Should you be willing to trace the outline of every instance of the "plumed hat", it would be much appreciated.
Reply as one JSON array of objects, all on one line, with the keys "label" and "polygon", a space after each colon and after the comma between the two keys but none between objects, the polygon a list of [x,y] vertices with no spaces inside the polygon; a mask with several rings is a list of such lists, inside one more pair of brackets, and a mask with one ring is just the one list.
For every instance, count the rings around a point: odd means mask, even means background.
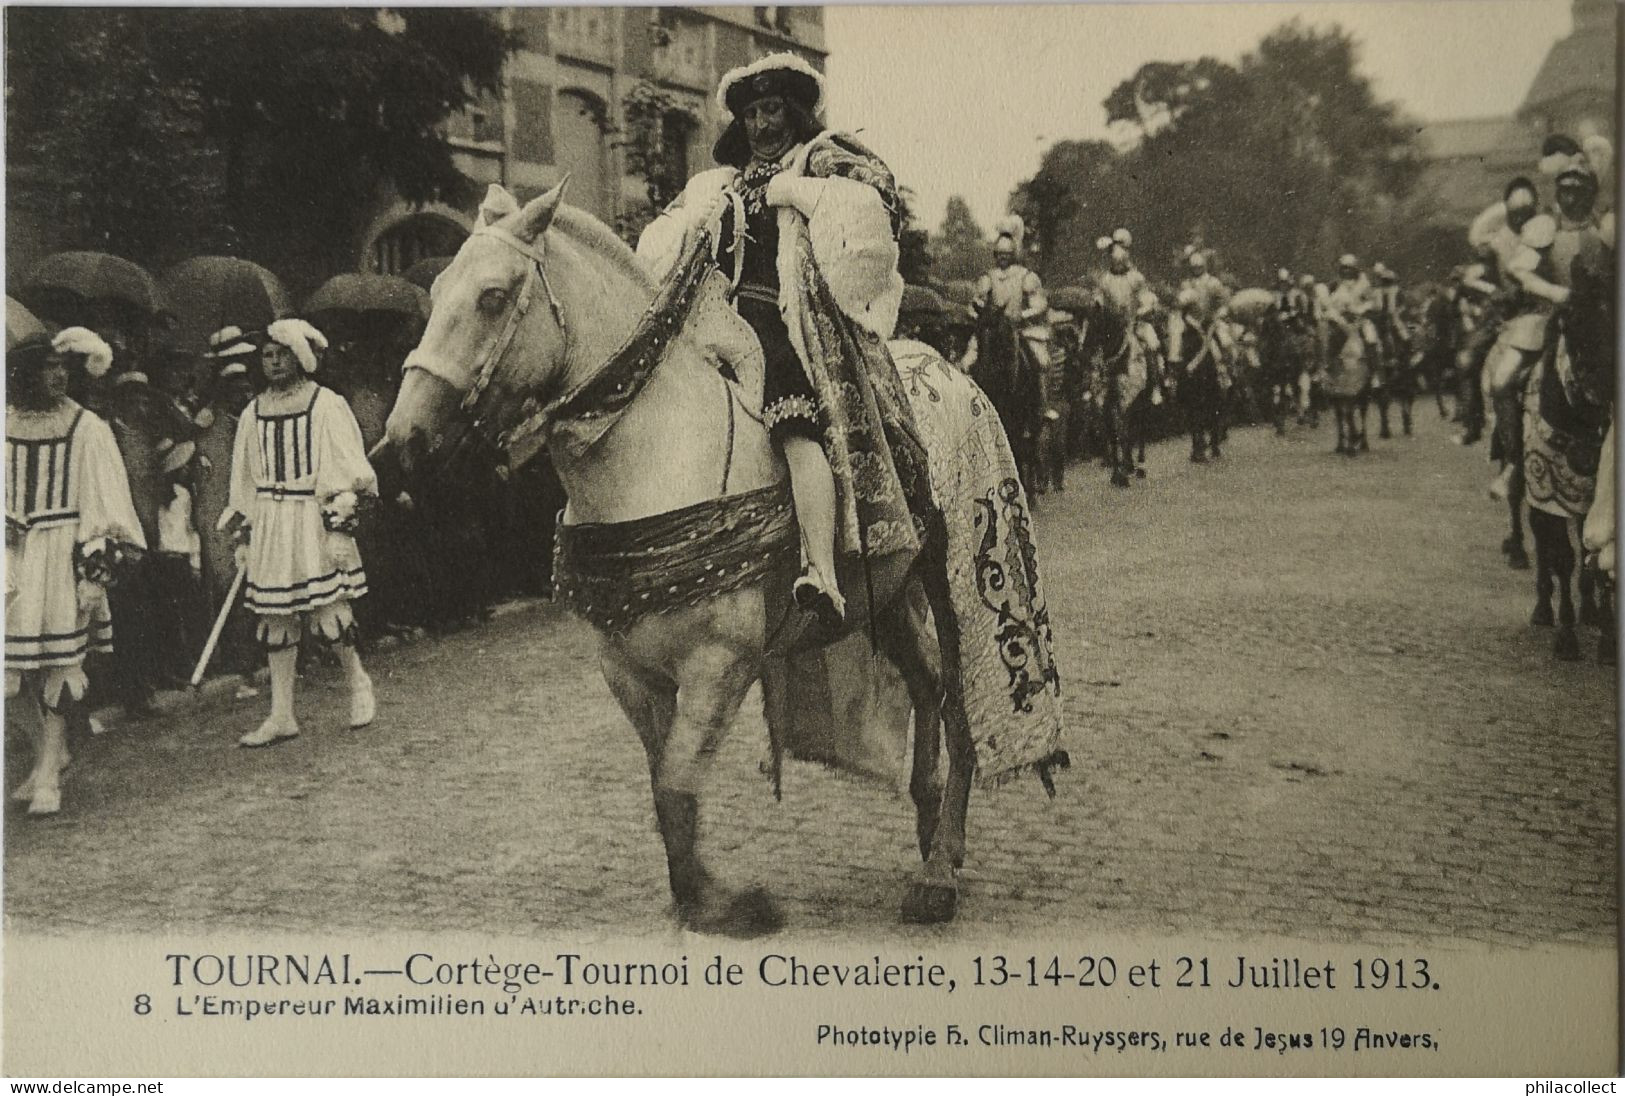
[{"label": "plumed hat", "polygon": [[61,354],[83,356],[83,369],[92,377],[101,377],[107,373],[112,364],[113,352],[107,342],[94,332],[84,327],[68,327],[59,332],[51,342],[52,351]]},{"label": "plumed hat", "polygon": [[995,225],[995,243],[1002,239],[1008,238],[1019,253],[1023,244],[1025,232],[1024,222],[1020,216],[1012,213],[1001,218]]},{"label": "plumed hat", "polygon": [[1359,263],[1356,257],[1351,253],[1344,253],[1338,260],[1337,264],[1340,270],[1350,270],[1357,271],[1359,268]]},{"label": "plumed hat", "polygon": [[1284,267],[1280,267],[1277,272],[1277,280],[1280,282],[1290,283],[1292,279],[1290,271]]},{"label": "plumed hat", "polygon": [[1397,281],[1398,275],[1384,263],[1379,261],[1373,265],[1372,272],[1375,277],[1382,281],[1387,282]]},{"label": "plumed hat", "polygon": [[776,52],[765,56],[750,64],[731,70],[723,76],[717,91],[717,106],[736,118],[750,102],[776,95],[797,103],[810,112],[816,112],[821,104],[823,92],[823,76],[800,56],[787,52]]},{"label": "plumed hat", "polygon": [[1113,232],[1110,240],[1117,245],[1127,249],[1131,249],[1133,244],[1133,238],[1131,233],[1125,228],[1120,227]]},{"label": "plumed hat", "polygon": [[273,322],[265,330],[269,341],[288,347],[295,355],[305,373],[314,373],[318,366],[317,351],[326,349],[329,341],[317,328],[302,319],[290,318]]},{"label": "plumed hat", "polygon": [[259,351],[257,344],[239,327],[232,325],[221,329],[210,336],[209,341],[210,349],[205,358],[215,370],[216,376],[221,378],[248,373],[251,360]]},{"label": "plumed hat", "polygon": [[1547,214],[1541,214],[1530,219],[1522,228],[1519,235],[1521,242],[1527,246],[1536,250],[1543,250],[1551,246],[1555,239],[1557,226],[1555,218]]}]

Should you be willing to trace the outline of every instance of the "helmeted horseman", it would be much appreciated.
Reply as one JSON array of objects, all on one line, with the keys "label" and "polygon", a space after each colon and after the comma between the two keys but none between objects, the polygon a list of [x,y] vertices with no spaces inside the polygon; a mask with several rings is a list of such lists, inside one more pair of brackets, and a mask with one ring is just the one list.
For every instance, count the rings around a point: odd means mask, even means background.
[{"label": "helmeted horseman", "polygon": [[1324,300],[1324,309],[1329,325],[1327,393],[1334,403],[1338,419],[1338,451],[1350,455],[1369,447],[1364,426],[1364,411],[1372,380],[1372,360],[1376,331],[1370,317],[1375,309],[1374,293],[1356,258],[1353,254],[1344,254],[1338,261],[1338,281]]},{"label": "helmeted horseman", "polygon": [[1374,306],[1372,319],[1383,369],[1383,384],[1375,393],[1379,409],[1381,438],[1391,438],[1388,416],[1390,399],[1397,400],[1400,406],[1403,434],[1412,435],[1412,401],[1414,397],[1414,367],[1411,359],[1413,337],[1402,311],[1401,290],[1397,273],[1380,260],[1374,264],[1372,272],[1376,284],[1373,289]]},{"label": "helmeted horseman", "polygon": [[1120,419],[1109,428],[1116,444],[1124,447],[1119,460],[1113,463],[1113,484],[1126,485],[1130,471],[1139,479],[1146,475],[1143,465],[1144,410],[1150,387],[1157,380],[1150,373],[1151,356],[1156,350],[1145,343],[1140,318],[1147,305],[1150,284],[1132,260],[1132,234],[1125,228],[1119,228],[1110,236],[1100,237],[1096,248],[1106,256],[1106,269],[1096,277],[1103,321],[1096,324],[1096,335],[1109,341],[1097,344],[1109,387],[1108,415]]},{"label": "helmeted horseman", "polygon": [[[976,339],[961,364],[980,383],[997,408],[1025,480],[1035,482],[1038,439],[1047,409],[1046,379],[1051,371],[1049,305],[1041,278],[1021,262],[1025,230],[1021,217],[1012,214],[1000,220],[994,245],[995,266],[976,281],[971,309],[976,318]],[[998,340],[1008,349],[1012,333],[1018,358],[1011,362],[993,343]]]},{"label": "helmeted horseman", "polygon": [[1194,250],[1188,260],[1190,274],[1180,286],[1176,307],[1169,315],[1167,353],[1170,368],[1179,376],[1192,443],[1190,460],[1196,464],[1219,456],[1223,432],[1223,399],[1229,350],[1225,313],[1230,291],[1209,269],[1205,251]]},{"label": "helmeted horseman", "polygon": [[1314,327],[1313,304],[1310,296],[1285,267],[1278,269],[1273,308],[1269,316],[1268,331],[1269,381],[1271,389],[1272,413],[1278,435],[1285,432],[1285,415],[1298,401],[1298,394],[1313,354]]}]

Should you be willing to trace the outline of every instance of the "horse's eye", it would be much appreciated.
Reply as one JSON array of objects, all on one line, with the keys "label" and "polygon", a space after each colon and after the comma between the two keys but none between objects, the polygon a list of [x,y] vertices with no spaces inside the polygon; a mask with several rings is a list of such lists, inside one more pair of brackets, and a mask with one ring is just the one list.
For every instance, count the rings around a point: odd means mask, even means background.
[{"label": "horse's eye", "polygon": [[500,313],[505,307],[507,299],[507,294],[505,290],[498,288],[488,288],[481,293],[479,300],[479,307],[483,312],[493,315]]}]

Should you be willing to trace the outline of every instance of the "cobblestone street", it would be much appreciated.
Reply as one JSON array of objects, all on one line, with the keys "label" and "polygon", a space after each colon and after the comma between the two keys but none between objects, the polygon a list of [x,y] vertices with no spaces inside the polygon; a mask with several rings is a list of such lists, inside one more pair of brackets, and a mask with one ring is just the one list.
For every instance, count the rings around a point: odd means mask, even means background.
[{"label": "cobblestone street", "polygon": [[[1554,663],[1550,631],[1528,625],[1534,580],[1501,563],[1504,508],[1487,500],[1484,450],[1456,448],[1428,405],[1418,404],[1419,437],[1382,442],[1358,461],[1331,456],[1331,430],[1238,431],[1220,464],[1191,466],[1179,441],[1152,449],[1149,481],[1114,491],[1098,466],[1074,466],[1067,492],[1042,501],[1035,521],[1062,666],[1071,765],[1050,802],[1034,778],[973,795],[965,896],[949,938],[975,939],[1062,924],[1125,932],[1282,934],[1313,939],[1455,937],[1510,943],[1611,940],[1615,932],[1617,840],[1614,670],[1595,664],[1595,631],[1582,631],[1585,662]],[[665,931],[668,893],[642,750],[598,675],[588,626],[540,604],[454,635],[375,654],[379,720],[362,732],[343,729],[346,698],[336,671],[318,670],[300,685],[303,738],[266,751],[239,750],[234,739],[262,719],[264,703],[212,694],[77,745],[60,817],[38,822],[7,804],[5,864],[7,916],[14,929],[126,931],[373,929],[524,933],[566,928],[629,934]],[[780,804],[756,768],[766,737],[754,693],[717,766],[704,826],[711,866],[730,881],[763,881],[783,902],[794,933],[896,935],[896,906],[917,860],[908,800],[805,766],[791,768]],[[25,751],[7,761],[7,788],[23,778]]]}]

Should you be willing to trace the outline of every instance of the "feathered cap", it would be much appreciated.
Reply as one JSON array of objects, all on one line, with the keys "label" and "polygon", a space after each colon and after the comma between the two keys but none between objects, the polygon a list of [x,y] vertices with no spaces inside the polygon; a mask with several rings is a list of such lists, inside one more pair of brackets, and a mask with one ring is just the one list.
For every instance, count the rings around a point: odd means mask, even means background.
[{"label": "feathered cap", "polygon": [[291,318],[275,321],[267,327],[266,334],[269,341],[288,347],[295,355],[305,373],[314,373],[318,367],[317,351],[328,349],[328,340],[317,328],[302,319]]},{"label": "feathered cap", "polygon": [[1375,277],[1384,282],[1392,282],[1397,281],[1398,275],[1383,262],[1379,261],[1373,265],[1372,272]]},{"label": "feathered cap", "polygon": [[1338,260],[1337,265],[1340,270],[1351,271],[1359,271],[1359,263],[1356,257],[1351,253],[1344,253]]},{"label": "feathered cap", "polygon": [[112,365],[113,351],[106,341],[93,331],[83,327],[68,327],[59,332],[51,342],[51,350],[57,354],[82,356],[84,369],[89,376],[98,378],[106,374]]},{"label": "feathered cap", "polygon": [[224,378],[235,375],[246,374],[249,370],[249,363],[260,348],[237,326],[233,325],[221,329],[210,336],[209,341],[210,350],[205,357],[215,369],[217,377]]},{"label": "feathered cap", "polygon": [[[807,114],[816,118],[823,99],[823,76],[800,56],[786,52],[778,52],[767,55],[748,65],[733,69],[723,76],[717,91],[717,104],[732,117],[713,147],[713,157],[718,163],[741,167],[750,159],[750,148],[740,113],[752,102],[773,95],[779,95],[805,109]],[[804,133],[802,140],[813,135]]]},{"label": "feathered cap", "polygon": [[1529,220],[1521,229],[1519,235],[1520,241],[1527,246],[1538,251],[1550,247],[1556,239],[1557,224],[1556,219],[1547,214],[1540,214]]},{"label": "feathered cap", "polygon": [[997,222],[995,229],[995,247],[1000,240],[1009,239],[1018,253],[1023,245],[1025,230],[1024,222],[1020,216],[1015,214],[1008,214]]},{"label": "feathered cap", "polygon": [[1596,135],[1586,138],[1582,145],[1564,134],[1553,134],[1543,143],[1540,167],[1542,173],[1555,178],[1560,186],[1565,183],[1597,185],[1600,174],[1610,167],[1613,155],[1612,144],[1604,137]]},{"label": "feathered cap", "polygon": [[1113,243],[1126,249],[1132,248],[1133,242],[1132,234],[1125,228],[1120,227],[1113,232],[1111,238]]},{"label": "feathered cap", "polygon": [[1277,269],[1277,281],[1284,283],[1291,283],[1292,279],[1290,271],[1285,266]]}]

